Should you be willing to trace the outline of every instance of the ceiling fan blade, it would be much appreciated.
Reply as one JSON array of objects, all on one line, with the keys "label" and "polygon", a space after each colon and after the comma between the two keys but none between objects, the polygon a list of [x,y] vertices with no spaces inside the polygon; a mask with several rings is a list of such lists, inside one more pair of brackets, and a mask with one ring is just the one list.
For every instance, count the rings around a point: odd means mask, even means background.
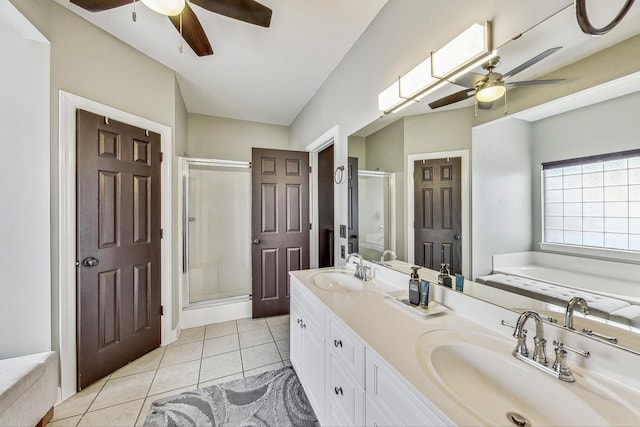
[{"label": "ceiling fan blade", "polygon": [[433,102],[429,103],[429,108],[434,109],[439,108],[447,105],[467,99],[475,94],[475,89],[467,89],[460,91],[444,97]]},{"label": "ceiling fan blade", "polygon": [[527,81],[509,82],[505,83],[505,86],[508,87],[527,86],[558,83],[565,81],[565,79],[549,79],[547,80],[531,80]]},{"label": "ceiling fan blade", "polygon": [[71,3],[91,12],[98,12],[122,6],[126,4],[131,4],[133,0],[70,0]]},{"label": "ceiling fan blade", "polygon": [[486,79],[486,75],[483,74],[468,72],[451,82],[457,85],[469,88],[474,88],[477,82],[481,81]]},{"label": "ceiling fan blade", "polygon": [[532,58],[511,70],[503,75],[505,79],[513,76],[521,72],[554,53],[563,47],[561,46],[557,47],[551,48]]},{"label": "ceiling fan blade", "polygon": [[[201,24],[196,15],[186,2],[182,15],[182,35],[184,39],[198,56],[202,57],[203,56],[213,55],[213,50]],[[179,32],[180,30],[180,15],[176,16],[170,16],[168,17]]]},{"label": "ceiling fan blade", "polygon": [[192,3],[212,12],[245,22],[264,27],[269,27],[271,21],[272,13],[271,9],[253,0],[190,0]]}]

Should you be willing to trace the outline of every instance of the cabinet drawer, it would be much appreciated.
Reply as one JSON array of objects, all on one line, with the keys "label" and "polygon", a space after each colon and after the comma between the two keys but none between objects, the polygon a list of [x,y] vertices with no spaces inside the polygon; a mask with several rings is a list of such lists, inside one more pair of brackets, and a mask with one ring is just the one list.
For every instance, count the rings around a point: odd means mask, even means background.
[{"label": "cabinet drawer", "polygon": [[364,381],[365,373],[364,360],[365,348],[363,344],[356,334],[351,331],[342,321],[336,319],[332,316],[329,316],[327,322],[327,339],[326,343],[330,353],[336,356],[341,362],[344,368],[349,371],[360,386],[364,388]]},{"label": "cabinet drawer", "polygon": [[351,425],[360,426],[364,424],[365,394],[363,388],[358,384],[354,380],[343,368],[342,361],[335,355],[331,351],[327,351],[327,361],[326,365],[327,373],[326,391],[327,395],[327,409],[331,413],[327,414],[329,419],[334,418],[338,416],[345,419],[347,425]]}]

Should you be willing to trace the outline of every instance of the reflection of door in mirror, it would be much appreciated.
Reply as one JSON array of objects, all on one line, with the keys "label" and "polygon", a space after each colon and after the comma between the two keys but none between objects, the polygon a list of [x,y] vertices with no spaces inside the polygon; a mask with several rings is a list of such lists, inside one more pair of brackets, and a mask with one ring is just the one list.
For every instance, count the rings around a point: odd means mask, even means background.
[{"label": "reflection of door in mirror", "polygon": [[334,266],[334,252],[333,248],[334,236],[334,188],[333,183],[334,161],[334,146],[331,145],[318,153],[318,240],[319,244],[318,251],[319,267],[330,267]]},{"label": "reflection of door in mirror", "polygon": [[352,253],[359,252],[359,243],[358,239],[359,227],[358,214],[359,216],[358,203],[358,157],[348,157],[348,253]]},{"label": "reflection of door in mirror", "polygon": [[415,263],[434,270],[440,270],[440,263],[449,264],[450,274],[461,273],[461,264],[462,260],[461,249],[461,158],[448,158],[447,159],[417,160],[414,165],[414,205]]}]

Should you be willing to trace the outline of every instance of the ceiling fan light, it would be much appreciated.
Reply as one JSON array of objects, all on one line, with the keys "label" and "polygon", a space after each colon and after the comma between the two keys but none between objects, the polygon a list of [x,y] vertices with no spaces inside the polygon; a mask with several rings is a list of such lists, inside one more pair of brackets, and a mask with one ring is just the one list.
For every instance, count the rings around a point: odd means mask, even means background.
[{"label": "ceiling fan light", "polygon": [[478,90],[475,95],[478,102],[491,102],[495,101],[500,98],[505,94],[506,89],[501,82],[490,82]]},{"label": "ceiling fan light", "polygon": [[185,0],[141,0],[144,4],[152,10],[160,14],[168,16],[175,16],[181,13],[185,6]]}]

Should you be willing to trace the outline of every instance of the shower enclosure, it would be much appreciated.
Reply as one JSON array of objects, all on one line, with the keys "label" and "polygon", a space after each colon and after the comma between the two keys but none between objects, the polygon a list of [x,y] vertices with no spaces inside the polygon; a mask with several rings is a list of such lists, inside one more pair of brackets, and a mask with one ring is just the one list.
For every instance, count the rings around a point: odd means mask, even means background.
[{"label": "shower enclosure", "polygon": [[251,299],[251,174],[250,163],[207,159],[180,158],[183,183],[183,272],[185,276],[183,291],[183,307],[194,308],[210,305]]},{"label": "shower enclosure", "polygon": [[396,251],[395,206],[395,173],[376,171],[358,170],[358,202],[359,252],[366,260],[378,260],[385,249]]}]

